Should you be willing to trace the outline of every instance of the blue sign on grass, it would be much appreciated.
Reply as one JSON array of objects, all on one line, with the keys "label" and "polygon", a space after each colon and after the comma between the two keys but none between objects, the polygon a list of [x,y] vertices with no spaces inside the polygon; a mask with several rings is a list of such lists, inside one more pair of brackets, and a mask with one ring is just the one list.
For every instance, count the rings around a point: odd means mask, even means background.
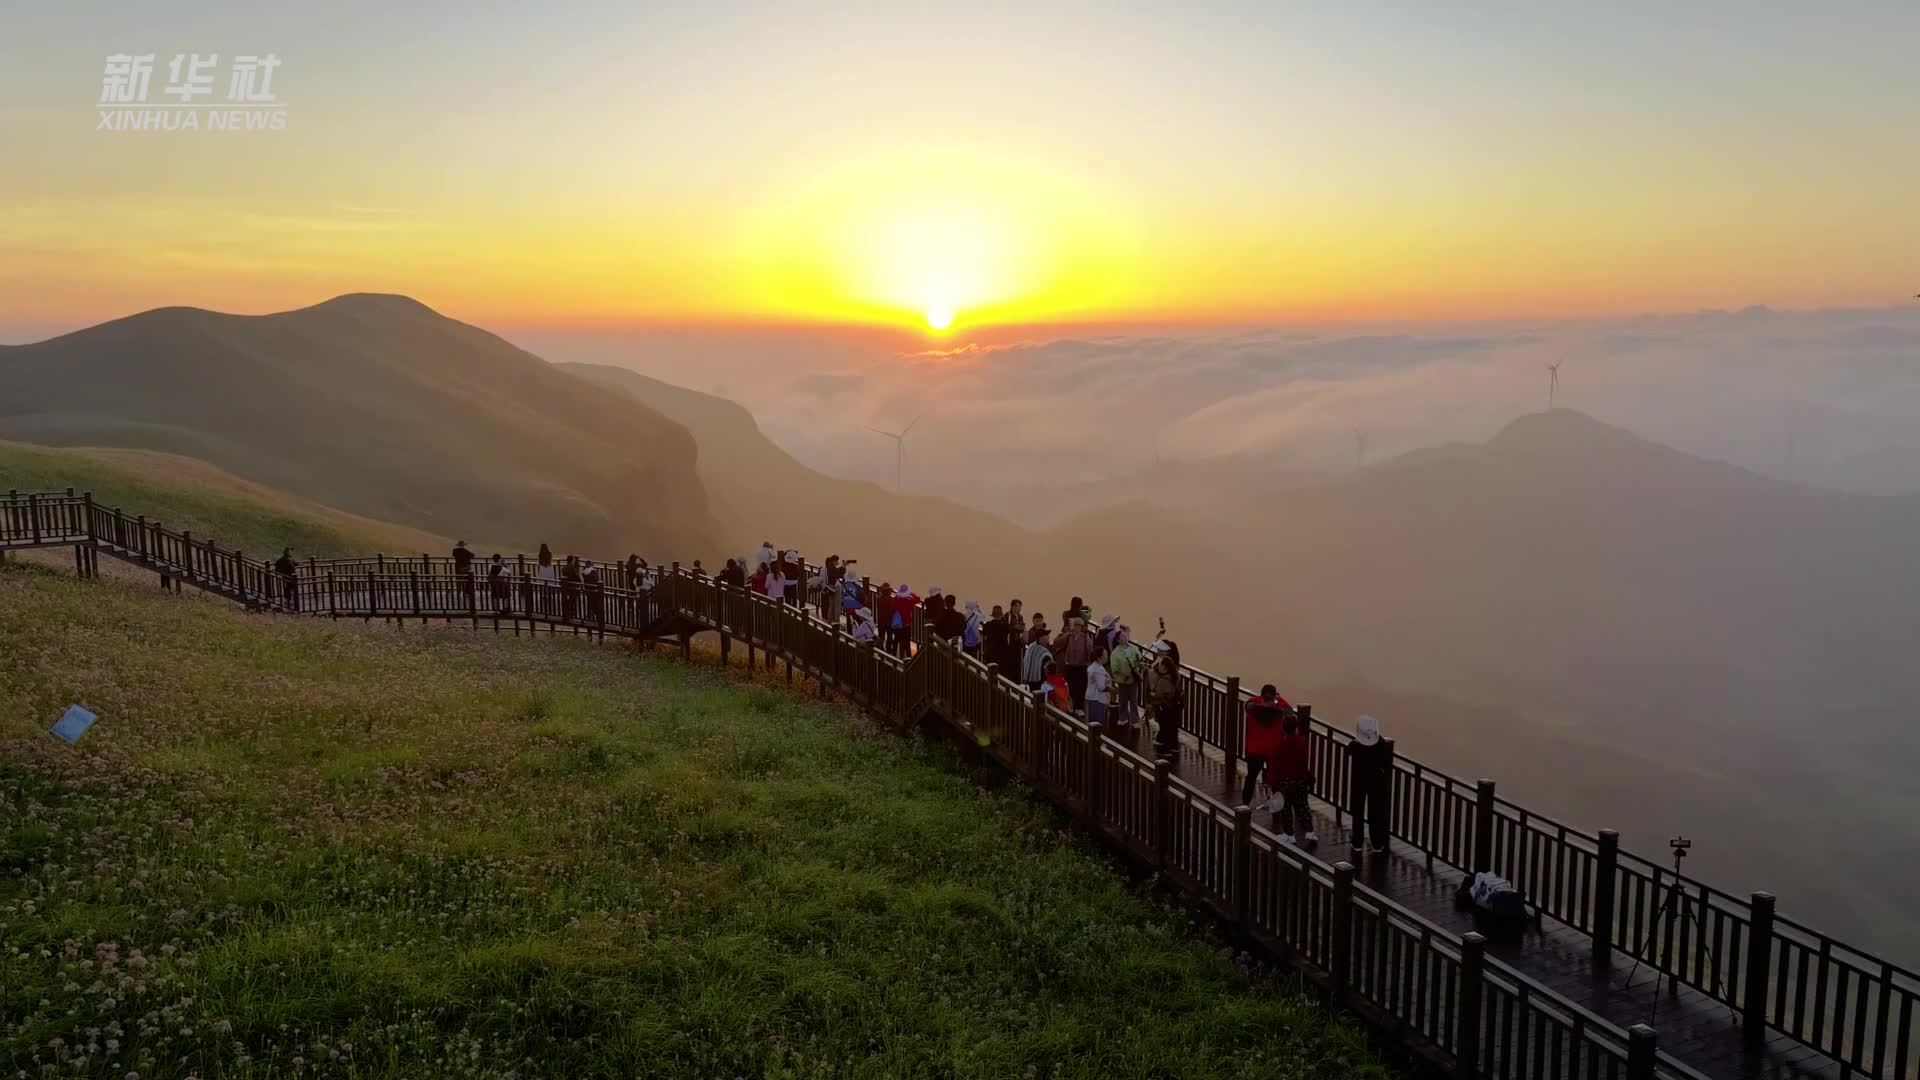
[{"label": "blue sign on grass", "polygon": [[77,742],[96,720],[95,714],[83,707],[76,704],[71,706],[57,723],[51,728],[51,733],[72,744]]}]

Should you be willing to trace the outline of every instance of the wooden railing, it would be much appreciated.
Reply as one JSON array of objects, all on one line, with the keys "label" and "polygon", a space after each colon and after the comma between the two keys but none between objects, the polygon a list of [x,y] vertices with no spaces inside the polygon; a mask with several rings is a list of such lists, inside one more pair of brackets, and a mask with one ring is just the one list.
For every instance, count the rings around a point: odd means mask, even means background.
[{"label": "wooden railing", "polygon": [[[1249,810],[1226,805],[1036,697],[925,632],[911,659],[859,644],[806,604],[780,604],[676,566],[654,568],[650,587],[628,588],[619,564],[599,563],[603,584],[582,586],[534,577],[520,555],[505,596],[493,591],[479,560],[467,578],[445,557],[308,561],[289,580],[267,563],[67,491],[0,495],[0,548],[66,545],[101,551],[259,608],[335,617],[444,619],[642,637],[677,618],[683,640],[695,628],[715,630],[775,656],[895,724],[911,723],[929,709],[985,744],[996,758],[1116,845],[1150,864],[1317,980],[1335,997],[1476,1075],[1697,1076],[1688,1067],[1657,1052],[1650,1028],[1622,1031],[1486,955],[1476,934],[1457,938],[1355,881],[1347,864],[1327,865],[1252,824]],[[1776,915],[1771,895],[1736,898],[1621,850],[1613,832],[1583,833],[1499,798],[1491,780],[1472,784],[1396,755],[1389,815],[1394,839],[1462,870],[1492,869],[1512,879],[1548,914],[1591,935],[1596,962],[1618,949],[1729,1006],[1756,1040],[1771,1026],[1869,1077],[1915,1076],[1920,975]],[[1238,753],[1244,689],[1234,680],[1187,669],[1187,709],[1194,735],[1225,754]],[[1315,721],[1312,753],[1324,796],[1338,808],[1347,805],[1346,733]]]}]

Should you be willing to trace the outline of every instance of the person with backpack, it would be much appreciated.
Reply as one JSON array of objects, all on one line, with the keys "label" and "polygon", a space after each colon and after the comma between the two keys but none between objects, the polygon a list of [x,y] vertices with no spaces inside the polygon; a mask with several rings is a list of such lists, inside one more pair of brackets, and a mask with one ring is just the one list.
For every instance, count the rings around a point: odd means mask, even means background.
[{"label": "person with backpack", "polygon": [[1084,709],[1087,684],[1087,670],[1092,658],[1094,644],[1092,635],[1086,630],[1084,619],[1075,618],[1068,622],[1067,627],[1054,641],[1052,652],[1055,659],[1062,666],[1075,711]]},{"label": "person with backpack", "polygon": [[874,623],[874,614],[869,608],[861,607],[852,612],[853,624],[851,635],[856,642],[869,646],[875,642],[877,633]]},{"label": "person with backpack", "polygon": [[1273,749],[1269,767],[1270,782],[1280,794],[1282,805],[1275,818],[1275,828],[1282,843],[1312,845],[1318,843],[1309,802],[1313,785],[1308,722],[1291,708],[1283,717],[1281,734]]},{"label": "person with backpack", "polygon": [[1345,748],[1350,768],[1351,811],[1353,824],[1351,840],[1352,849],[1357,852],[1363,849],[1370,837],[1372,853],[1379,854],[1387,852],[1390,834],[1388,817],[1392,772],[1392,753],[1390,745],[1382,739],[1378,721],[1370,715],[1362,715],[1356,722],[1354,736]]},{"label": "person with backpack", "polygon": [[1175,642],[1163,638],[1154,642],[1150,652],[1150,664],[1147,670],[1146,692],[1158,727],[1156,734],[1156,752],[1169,758],[1177,765],[1180,759],[1180,732],[1184,709],[1184,685],[1180,667],[1179,649]]},{"label": "person with backpack", "polygon": [[1292,711],[1291,706],[1281,697],[1273,683],[1263,686],[1260,695],[1248,701],[1245,711],[1245,732],[1244,749],[1247,771],[1240,800],[1243,805],[1252,805],[1257,783],[1264,771],[1272,785],[1272,767],[1278,756],[1286,715]]},{"label": "person with backpack", "polygon": [[976,659],[981,659],[983,642],[982,627],[984,619],[979,602],[970,599],[965,606],[965,616],[960,635],[963,653]]},{"label": "person with backpack", "polygon": [[850,629],[855,625],[858,612],[865,607],[861,584],[859,581],[849,576],[843,576],[838,586],[841,608],[847,624]]},{"label": "person with backpack", "polygon": [[1116,726],[1123,731],[1132,731],[1139,721],[1141,693],[1145,662],[1143,650],[1131,640],[1130,629],[1123,624],[1115,628],[1114,644],[1110,650],[1107,665],[1113,686]]}]

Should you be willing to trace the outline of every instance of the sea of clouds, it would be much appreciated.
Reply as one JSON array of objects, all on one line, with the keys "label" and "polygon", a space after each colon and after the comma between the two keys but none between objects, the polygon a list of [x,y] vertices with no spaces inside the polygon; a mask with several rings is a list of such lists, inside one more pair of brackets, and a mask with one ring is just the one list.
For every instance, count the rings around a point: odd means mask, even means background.
[{"label": "sea of clouds", "polygon": [[944,493],[1039,524],[1106,494],[1126,496],[1134,479],[1184,465],[1216,463],[1283,474],[1329,474],[1421,447],[1488,438],[1517,417],[1547,407],[1550,363],[1561,365],[1556,402],[1678,448],[1799,482],[1865,493],[1912,493],[1920,486],[1920,307],[1870,310],[1780,311],[1765,308],[1623,319],[1379,326],[1344,325],[1063,336],[1056,332],[1004,343],[912,350],[896,339],[821,337],[825,330],[667,338],[642,334],[591,342],[555,337],[525,342],[547,358],[610,361],[742,402],[774,439],[815,468],[891,485],[894,475],[893,443],[870,429],[897,431],[918,419],[908,441],[907,490]]}]

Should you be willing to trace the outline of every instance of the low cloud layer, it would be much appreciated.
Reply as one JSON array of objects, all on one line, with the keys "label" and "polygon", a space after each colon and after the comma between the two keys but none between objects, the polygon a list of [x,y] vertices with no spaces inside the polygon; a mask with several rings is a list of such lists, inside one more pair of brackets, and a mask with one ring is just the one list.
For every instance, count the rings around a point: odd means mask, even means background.
[{"label": "low cloud layer", "polygon": [[1548,364],[1561,364],[1558,403],[1692,452],[1807,483],[1865,492],[1912,492],[1920,459],[1920,307],[1863,311],[1778,312],[1766,309],[1599,321],[1371,327],[1316,327],[1060,339],[915,350],[875,339],[787,348],[763,335],[745,344],[720,338],[616,342],[587,357],[566,341],[531,343],[551,359],[609,359],[700,389],[726,393],[752,409],[770,435],[817,468],[891,484],[893,446],[867,429],[897,430],[922,416],[908,444],[907,488],[951,494],[1034,521],[1108,494],[1123,495],[1134,478],[1173,466],[1218,462],[1285,473],[1329,471],[1448,441],[1484,439],[1515,418],[1547,406]]}]

